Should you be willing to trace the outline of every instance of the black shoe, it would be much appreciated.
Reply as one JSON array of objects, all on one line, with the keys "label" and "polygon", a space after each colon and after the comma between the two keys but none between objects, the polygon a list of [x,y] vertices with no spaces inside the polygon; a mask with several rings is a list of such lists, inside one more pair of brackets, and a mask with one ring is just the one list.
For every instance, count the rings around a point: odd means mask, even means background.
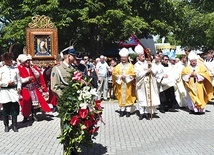
[{"label": "black shoe", "polygon": [[14,132],[18,132],[17,123],[17,116],[12,116],[12,129]]},{"label": "black shoe", "polygon": [[165,113],[165,110],[163,109],[158,110],[162,113]]},{"label": "black shoe", "polygon": [[169,108],[165,108],[164,110],[165,112],[169,112]]},{"label": "black shoe", "polygon": [[3,118],[5,129],[4,131],[7,132],[9,132],[9,117],[8,116],[4,116]]},{"label": "black shoe", "polygon": [[126,117],[130,117],[130,112],[126,112]]},{"label": "black shoe", "polygon": [[3,131],[8,132],[9,132],[9,126],[5,126],[5,130]]},{"label": "black shoe", "polygon": [[206,113],[204,112],[199,112],[200,115],[204,115]]},{"label": "black shoe", "polygon": [[17,123],[17,116],[12,116],[12,129],[14,132],[18,132]]},{"label": "black shoe", "polygon": [[146,120],[150,120],[149,114],[147,112],[145,115]]},{"label": "black shoe", "polygon": [[36,112],[34,110],[32,113],[32,120],[35,121],[39,121],[37,117],[36,116]]},{"label": "black shoe", "polygon": [[171,108],[173,109],[168,109],[169,112],[178,112],[178,110]]},{"label": "black shoe", "polygon": [[145,117],[144,116],[143,114],[139,114],[139,120],[141,120]]},{"label": "black shoe", "polygon": [[57,110],[58,110],[56,106],[53,106],[52,112],[57,112]]},{"label": "black shoe", "polygon": [[37,117],[34,115],[32,117],[33,122],[34,121],[39,121]]},{"label": "black shoe", "polygon": [[23,123],[24,123],[28,122],[28,118],[26,117],[25,116],[22,122]]},{"label": "black shoe", "polygon": [[204,112],[196,112],[193,114],[198,115],[202,115],[206,113]]},{"label": "black shoe", "polygon": [[125,114],[125,112],[123,111],[118,112],[120,113],[119,117],[123,117]]},{"label": "black shoe", "polygon": [[138,117],[140,117],[140,113],[139,110],[136,110],[135,113]]},{"label": "black shoe", "polygon": [[194,114],[195,113],[194,110],[190,110],[189,113],[190,114]]},{"label": "black shoe", "polygon": [[12,129],[14,132],[18,132],[18,130],[17,126],[14,125],[12,128]]}]

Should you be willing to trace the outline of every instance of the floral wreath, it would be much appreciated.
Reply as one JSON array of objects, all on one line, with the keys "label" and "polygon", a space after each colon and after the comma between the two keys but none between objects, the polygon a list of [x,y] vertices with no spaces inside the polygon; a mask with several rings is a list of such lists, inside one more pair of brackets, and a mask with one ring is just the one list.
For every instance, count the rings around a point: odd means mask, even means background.
[{"label": "floral wreath", "polygon": [[83,78],[82,73],[76,71],[71,73],[71,79],[69,84],[63,91],[63,93],[59,100],[58,110],[61,121],[61,134],[58,138],[60,139],[60,143],[64,145],[64,154],[68,155],[83,151],[82,150],[82,146],[88,147],[93,145],[93,139],[97,134],[99,127],[97,124],[101,119],[102,122],[102,113],[103,109],[101,106],[101,101],[96,99],[98,93],[87,84],[91,82],[86,82]]}]

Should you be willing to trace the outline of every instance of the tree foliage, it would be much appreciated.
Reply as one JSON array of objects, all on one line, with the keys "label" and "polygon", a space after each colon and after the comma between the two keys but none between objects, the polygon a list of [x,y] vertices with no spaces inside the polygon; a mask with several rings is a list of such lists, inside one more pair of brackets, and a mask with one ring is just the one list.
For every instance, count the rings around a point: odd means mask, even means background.
[{"label": "tree foliage", "polygon": [[3,0],[0,4],[0,19],[4,26],[1,32],[2,36],[1,40],[6,40],[6,42],[19,43],[25,44],[25,29],[30,21],[32,16],[37,15],[45,15],[50,17],[59,30],[59,48],[61,49],[69,44],[69,42],[77,42],[77,48],[82,51],[99,52],[103,52],[103,48],[110,42],[112,42],[128,38],[131,32],[140,36],[144,36],[148,34],[159,34],[164,35],[170,31],[176,26],[170,18],[173,16],[173,7],[172,2],[168,2],[167,0],[143,0],[145,1],[137,0],[110,0],[106,1],[96,0],[88,0],[84,1],[78,0],[37,0],[33,1],[29,0],[15,1]]},{"label": "tree foliage", "polygon": [[155,35],[166,36],[172,33],[175,35],[175,39],[179,41],[184,45],[199,46],[210,46],[213,38],[213,30],[211,29],[213,26],[213,9],[214,2],[211,0],[186,0],[182,1],[178,0],[116,0],[109,0],[105,1],[97,0],[33,0],[35,1],[27,0],[15,1],[1,0],[0,7],[0,19],[4,26],[1,30],[1,36],[0,40],[1,46],[5,47],[9,43],[18,43],[25,44],[25,29],[30,21],[32,16],[37,15],[45,15],[50,17],[57,27],[59,31],[59,48],[60,50],[69,45],[69,42],[77,42],[76,49],[92,53],[90,54],[102,53],[106,47],[110,43],[128,38],[131,32],[140,37],[144,37],[150,34]]},{"label": "tree foliage", "polygon": [[175,31],[174,33],[177,40],[180,40],[182,46],[190,46],[197,49],[198,48],[213,48],[214,30],[213,31],[214,17],[214,1],[210,0],[194,0],[188,1],[190,0],[186,0],[184,1],[180,1],[174,2],[174,6],[177,8],[177,16],[180,22],[177,22],[179,27],[178,31]]}]

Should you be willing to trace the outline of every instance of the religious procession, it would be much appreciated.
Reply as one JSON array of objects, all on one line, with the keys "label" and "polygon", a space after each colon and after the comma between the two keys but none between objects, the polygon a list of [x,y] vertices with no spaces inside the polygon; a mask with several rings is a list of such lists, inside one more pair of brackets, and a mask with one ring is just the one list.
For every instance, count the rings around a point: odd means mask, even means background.
[{"label": "religious procession", "polygon": [[122,155],[161,154],[165,155],[172,154],[214,154],[213,140],[214,98],[213,94],[214,82],[214,54],[213,47],[214,33],[213,29],[214,23],[214,1],[193,1],[189,0],[179,1],[170,0],[164,1],[153,1],[149,0],[137,1],[130,0],[110,1],[89,0],[85,1],[68,0],[44,1],[13,1],[5,0],[0,3],[0,122],[0,136],[1,140],[0,153],[5,155],[10,154],[22,155],[26,154],[77,155],[98,155],[107,154]]},{"label": "religious procession", "polygon": [[[167,53],[160,51],[153,55],[146,49],[142,45],[138,44],[134,49],[137,57],[133,60],[130,59],[130,54],[128,49],[124,47],[119,50],[119,57],[115,58],[108,58],[101,54],[97,59],[92,59],[88,56],[79,57],[73,46],[66,48],[60,52],[59,59],[53,64],[49,64],[46,66],[39,66],[33,62],[31,54],[20,54],[15,61],[12,53],[7,52],[2,55],[2,60],[0,70],[0,79],[1,117],[3,121],[4,128],[4,132],[12,131],[17,132],[23,128],[20,127],[33,122],[39,122],[38,113],[46,115],[55,113],[60,119],[60,123],[61,133],[59,137],[60,141],[63,145],[63,151],[73,155],[77,152],[81,152],[83,144],[91,144],[99,128],[99,121],[105,124],[102,118],[102,114],[105,110],[102,105],[107,102],[114,101],[118,104],[118,108],[112,113],[118,113],[119,118],[137,117],[139,121],[160,118],[159,113],[167,115],[167,113],[179,113],[181,109],[185,109],[189,114],[196,115],[202,115],[206,113],[206,106],[213,97],[213,91],[214,81],[213,77],[214,69],[213,50],[208,51],[203,57],[196,54],[188,48],[185,51],[186,55],[180,55],[179,59]],[[80,135],[82,131],[87,136],[82,138],[81,143],[77,144],[75,139],[71,145],[71,138],[77,138],[72,134]],[[17,123],[17,118],[20,113],[22,116],[22,121]]]},{"label": "religious procession", "polygon": [[186,48],[186,55],[181,55],[179,61],[177,58],[166,55],[160,51],[153,57],[139,44],[134,49],[137,55],[137,57],[134,63],[129,58],[129,52],[127,48],[122,48],[119,52],[120,58],[108,60],[105,56],[102,55],[94,61],[87,56],[82,58],[78,58],[73,46],[67,48],[61,52],[61,59],[53,66],[50,65],[45,68],[33,64],[31,55],[20,54],[17,59],[17,62],[14,62],[12,53],[4,53],[2,56],[2,66],[0,69],[1,89],[0,94],[2,109],[2,117],[5,128],[5,132],[9,132],[9,114],[12,118],[12,128],[14,132],[18,132],[17,123],[17,116],[21,110],[23,117],[22,123],[26,123],[30,120],[34,121],[38,121],[36,114],[39,109],[46,113],[51,112],[50,103],[52,106],[52,112],[57,112],[58,100],[62,95],[63,90],[68,86],[70,74],[72,70],[80,71],[81,75],[90,80],[90,86],[97,94],[97,100],[101,100],[106,101],[110,99],[117,99],[119,108],[115,111],[119,113],[119,117],[130,117],[134,112],[139,118],[139,120],[145,119],[149,120],[158,115],[158,109],[160,113],[171,112],[179,112],[179,108],[188,108],[190,114],[205,114],[206,105],[211,99],[213,95],[213,91],[214,81],[213,77],[214,73],[214,62],[213,57],[214,53],[211,49],[205,56],[205,59]]},{"label": "religious procession", "polygon": [[121,61],[113,70],[112,74],[113,78],[112,83],[115,91],[115,95],[118,100],[119,106],[119,116],[122,117],[125,115],[130,118],[131,107],[134,106],[140,121],[144,118],[149,119],[158,114],[157,109],[162,113],[168,112],[178,112],[180,108],[188,107],[190,114],[204,114],[206,105],[213,97],[213,70],[214,66],[213,61],[213,51],[209,51],[206,56],[205,60],[193,52],[186,48],[186,55],[182,55],[176,63],[176,57],[171,57],[160,52],[155,55],[153,60],[150,58],[145,58],[146,53],[141,45],[136,45],[135,50],[138,56],[136,64],[129,63],[128,58],[129,54],[127,49],[124,48],[120,50],[119,54],[121,57]]}]

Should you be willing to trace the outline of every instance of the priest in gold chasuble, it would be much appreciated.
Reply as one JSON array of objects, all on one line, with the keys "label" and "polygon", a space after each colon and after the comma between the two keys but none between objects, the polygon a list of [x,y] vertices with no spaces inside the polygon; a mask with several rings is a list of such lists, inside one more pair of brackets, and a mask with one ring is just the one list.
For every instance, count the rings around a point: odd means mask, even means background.
[{"label": "priest in gold chasuble", "polygon": [[210,76],[208,71],[207,68],[197,63],[197,55],[193,52],[188,55],[189,62],[190,60],[190,65],[189,65],[183,69],[182,73],[182,77],[187,93],[187,97],[188,107],[190,111],[190,113],[197,113],[202,114],[205,112],[205,108],[206,104],[210,101],[213,95],[213,90]]},{"label": "priest in gold chasuble", "polygon": [[131,106],[133,105],[136,99],[135,86],[135,75],[134,68],[133,64],[132,64],[128,62],[128,58],[129,54],[128,49],[124,48],[120,50],[119,54],[121,58],[121,62],[113,69],[112,76],[112,81],[115,92],[115,95],[118,101],[120,109],[120,117],[122,117],[125,115],[127,116],[125,117],[130,117]]}]

